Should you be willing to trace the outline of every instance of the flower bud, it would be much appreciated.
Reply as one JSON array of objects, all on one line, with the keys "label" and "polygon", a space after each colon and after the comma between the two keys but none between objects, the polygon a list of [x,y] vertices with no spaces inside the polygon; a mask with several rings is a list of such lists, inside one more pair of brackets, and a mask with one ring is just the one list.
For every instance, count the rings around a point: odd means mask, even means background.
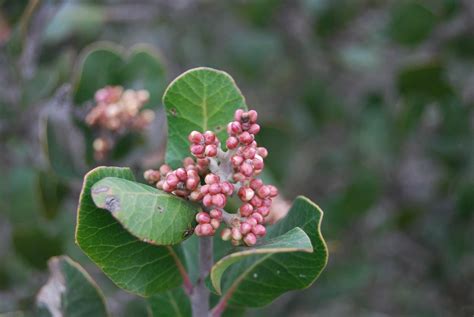
[{"label": "flower bud", "polygon": [[270,195],[271,191],[269,187],[269,186],[262,185],[257,191],[256,190],[258,196],[263,199],[263,198],[267,198]]},{"label": "flower bud", "polygon": [[253,211],[253,207],[251,204],[247,203],[244,203],[239,209],[239,213],[240,211],[241,216],[246,217],[250,216],[250,215]]},{"label": "flower bud", "polygon": [[237,138],[232,136],[226,140],[226,145],[229,150],[234,149],[238,146],[239,142]]},{"label": "flower bud", "polygon": [[227,241],[231,239],[232,232],[230,228],[226,228],[222,230],[221,235],[222,240]]},{"label": "flower bud", "polygon": [[255,218],[251,217],[252,218],[248,218],[246,221],[246,223],[247,223],[253,227],[254,226],[258,224],[257,220]]},{"label": "flower bud", "polygon": [[260,179],[255,178],[250,181],[249,185],[253,190],[257,190],[258,189],[263,185],[263,181]]},{"label": "flower bud", "polygon": [[211,218],[221,220],[222,218],[222,211],[218,209],[212,209],[209,214]]},{"label": "flower bud", "polygon": [[241,109],[237,109],[234,115],[234,119],[237,121],[240,121],[243,113],[245,112]]},{"label": "flower bud", "polygon": [[253,135],[246,131],[243,131],[239,136],[239,142],[243,144],[247,145],[251,144],[254,139]]},{"label": "flower bud", "polygon": [[242,234],[239,229],[240,228],[233,228],[231,230],[231,235],[232,239],[238,241],[242,239]]},{"label": "flower bud", "polygon": [[226,196],[223,194],[217,194],[212,196],[212,205],[213,205],[219,208],[223,208],[226,204]]},{"label": "flower bud", "polygon": [[245,202],[250,201],[254,196],[254,192],[251,188],[242,186],[244,187],[239,188],[238,195],[241,200]]},{"label": "flower bud", "polygon": [[193,155],[198,156],[198,157],[203,155],[205,150],[205,147],[203,145],[197,144],[195,144],[191,146],[190,150]]},{"label": "flower bud", "polygon": [[209,236],[213,234],[214,230],[212,226],[210,224],[207,223],[203,224],[197,225],[201,227],[200,230],[202,236]]},{"label": "flower bud", "polygon": [[221,223],[218,219],[217,219],[214,218],[210,220],[210,223],[214,230],[218,229]]},{"label": "flower bud", "polygon": [[272,197],[272,198],[277,196],[278,194],[278,190],[275,186],[271,185],[268,185],[268,186],[270,189],[270,197]]},{"label": "flower bud", "polygon": [[251,111],[248,111],[249,122],[254,123],[256,122],[258,118],[258,114],[257,111],[253,110],[249,110]]},{"label": "flower bud", "polygon": [[161,176],[159,171],[154,170],[150,169],[144,172],[144,176],[145,180],[151,184],[155,183],[159,181]]},{"label": "flower bud", "polygon": [[187,173],[185,169],[183,168],[178,168],[177,170],[176,168],[175,174],[180,181],[186,181],[187,179]]},{"label": "flower bud", "polygon": [[166,175],[173,170],[171,168],[169,165],[165,164],[164,164],[160,166],[159,170],[161,175]]},{"label": "flower bud", "polygon": [[244,161],[240,167],[240,171],[244,176],[249,177],[253,175],[254,169],[252,165],[246,161],[245,162]]},{"label": "flower bud", "polygon": [[268,216],[268,215],[270,211],[269,207],[265,206],[260,206],[262,207],[259,207],[255,210],[259,213],[264,217]]},{"label": "flower bud", "polygon": [[252,233],[248,233],[244,238],[243,240],[244,242],[247,246],[251,246],[255,245],[257,240],[256,236]]},{"label": "flower bud", "polygon": [[196,164],[195,163],[193,158],[191,157],[187,157],[183,159],[183,165],[186,169],[189,166]]},{"label": "flower bud", "polygon": [[169,186],[170,188],[174,188],[179,182],[179,181],[178,177],[174,174],[168,174],[168,176],[166,178],[166,182]]},{"label": "flower bud", "polygon": [[204,196],[202,200],[203,205],[206,207],[210,207],[212,204],[212,200],[213,196],[209,194],[208,194],[204,195]]},{"label": "flower bud", "polygon": [[248,131],[249,133],[254,135],[259,133],[258,132],[260,131],[260,126],[257,124],[253,124],[249,127]]},{"label": "flower bud", "polygon": [[268,150],[264,147],[258,147],[257,150],[257,154],[261,156],[262,158],[266,158],[268,155]]},{"label": "flower bud", "polygon": [[217,146],[213,144],[209,145],[208,144],[205,148],[205,152],[204,152],[206,156],[211,157],[215,157],[217,154]]},{"label": "flower bud", "polygon": [[198,201],[202,199],[203,198],[203,194],[201,193],[200,189],[197,189],[193,191],[189,194],[189,199],[192,201]]},{"label": "flower bud", "polygon": [[204,137],[200,132],[196,131],[193,131],[189,134],[188,139],[191,143],[198,144],[204,142]]},{"label": "flower bud", "polygon": [[203,135],[204,139],[206,144],[211,144],[215,142],[216,141],[216,137],[214,133],[211,131],[206,131]]},{"label": "flower bud", "polygon": [[252,226],[248,223],[246,222],[242,222],[240,226],[240,230],[243,235],[245,235],[251,231],[252,230]]},{"label": "flower bud", "polygon": [[205,179],[205,183],[210,185],[215,183],[219,183],[220,179],[219,176],[218,176],[214,174],[210,173],[206,175]]},{"label": "flower bud", "polygon": [[217,194],[221,192],[221,187],[219,183],[214,183],[210,185],[209,186],[209,193],[213,195]]},{"label": "flower bud", "polygon": [[243,163],[244,159],[242,156],[238,155],[234,155],[233,157],[232,155],[231,162],[234,167],[238,167],[239,166]]},{"label": "flower bud", "polygon": [[263,223],[264,222],[264,218],[260,213],[256,212],[254,212],[250,217],[256,220],[258,224],[259,223]]},{"label": "flower bud", "polygon": [[231,183],[227,182],[223,182],[222,184],[221,182],[221,191],[225,194],[229,196],[232,195],[234,188],[234,187]]},{"label": "flower bud", "polygon": [[257,236],[261,237],[265,236],[266,232],[266,228],[262,225],[260,224],[258,224],[252,228],[252,233],[253,233]]},{"label": "flower bud", "polygon": [[209,215],[205,212],[198,212],[196,215],[196,221],[201,224],[205,223],[209,223],[211,219]]}]

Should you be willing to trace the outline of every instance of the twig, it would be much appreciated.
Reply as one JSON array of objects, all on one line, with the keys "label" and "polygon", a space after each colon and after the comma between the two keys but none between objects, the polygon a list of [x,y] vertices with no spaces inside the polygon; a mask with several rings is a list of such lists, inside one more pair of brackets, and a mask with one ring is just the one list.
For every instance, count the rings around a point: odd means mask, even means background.
[{"label": "twig", "polygon": [[213,242],[212,237],[201,237],[199,240],[199,277],[197,282],[194,288],[191,296],[191,300],[193,315],[193,317],[208,317],[209,311],[209,302],[210,292],[205,284],[205,279],[210,271],[212,267],[213,263]]}]

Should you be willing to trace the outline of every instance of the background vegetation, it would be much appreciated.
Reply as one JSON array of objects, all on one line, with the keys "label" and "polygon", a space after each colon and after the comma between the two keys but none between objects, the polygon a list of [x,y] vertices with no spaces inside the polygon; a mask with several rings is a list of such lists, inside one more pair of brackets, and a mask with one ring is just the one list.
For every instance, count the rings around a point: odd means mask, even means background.
[{"label": "background vegetation", "polygon": [[[284,296],[262,311],[251,311],[248,315],[301,316],[471,316],[474,311],[474,106],[474,2],[467,0],[352,0],[164,1],[48,1],[0,0],[0,312],[30,312],[37,291],[47,280],[46,260],[53,255],[67,254],[84,265],[108,295],[108,305],[114,316],[147,316],[140,308],[141,299],[118,290],[74,245],[75,208],[84,170],[96,163],[83,159],[85,128],[76,122],[84,110],[72,96],[80,53],[95,41],[111,41],[127,49],[138,43],[146,43],[159,51],[164,71],[155,87],[158,96],[173,77],[192,67],[207,66],[225,70],[235,78],[251,106],[259,111],[263,126],[259,142],[269,149],[268,167],[288,201],[301,193],[318,202],[325,212],[323,229],[331,254],[328,267],[313,288]],[[160,101],[148,105],[158,113],[145,138],[131,138],[107,164],[133,166],[139,175],[147,167],[157,167],[164,157],[164,114]],[[104,75],[99,69],[93,82]]]}]

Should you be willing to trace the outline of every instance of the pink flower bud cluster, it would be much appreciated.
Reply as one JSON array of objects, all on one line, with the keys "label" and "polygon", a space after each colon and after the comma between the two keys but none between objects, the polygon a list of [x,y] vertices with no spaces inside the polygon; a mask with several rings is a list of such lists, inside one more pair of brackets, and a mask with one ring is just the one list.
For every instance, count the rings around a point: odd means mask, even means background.
[{"label": "pink flower bud cluster", "polygon": [[196,235],[201,236],[211,236],[215,234],[216,230],[220,227],[222,219],[222,214],[223,216],[222,210],[218,209],[213,209],[208,212],[210,213],[204,212],[199,212],[196,216],[196,220],[198,224],[195,228]]},{"label": "pink flower bud cluster", "polygon": [[202,204],[206,207],[224,208],[227,202],[227,197],[232,195],[234,190],[234,185],[227,181],[221,182],[220,177],[214,174],[210,173],[205,176],[205,184],[201,188],[201,192],[203,196],[202,200]]},{"label": "pink flower bud cluster", "polygon": [[125,90],[120,86],[107,86],[95,92],[95,98],[96,104],[88,113],[85,118],[85,122],[90,126],[98,128],[98,133],[100,136],[95,139],[93,145],[95,158],[98,160],[104,159],[113,147],[115,142],[114,136],[120,135],[132,130],[135,131],[140,131],[147,127],[154,119],[155,115],[153,111],[148,109],[142,110],[142,107],[149,101],[149,92],[146,90],[133,90],[129,89]]},{"label": "pink flower bud cluster", "polygon": [[219,141],[215,134],[211,131],[207,131],[203,133],[197,131],[193,131],[189,134],[188,138],[191,144],[190,147],[190,151],[196,158],[215,157],[218,151]]},{"label": "pink flower bud cluster", "polygon": [[[266,185],[256,176],[260,174],[264,167],[264,158],[269,154],[263,146],[259,148],[254,136],[260,131],[260,127],[257,123],[257,112],[253,110],[246,112],[240,109],[235,112],[234,120],[228,124],[227,131],[229,136],[226,142],[228,152],[221,152],[219,138],[211,131],[202,132],[192,131],[188,137],[190,144],[190,151],[197,160],[189,157],[183,160],[183,167],[173,170],[167,165],[162,165],[159,170],[147,170],[144,175],[146,180],[162,190],[190,200],[200,202],[204,208],[196,216],[197,225],[194,232],[199,236],[213,236],[223,222],[227,227],[221,231],[222,240],[230,240],[233,245],[244,244],[248,246],[255,245],[259,237],[264,237],[266,233],[265,218],[269,215],[272,199],[278,195],[278,189],[272,185]],[[242,203],[236,213],[227,213],[224,209],[228,200],[235,192]]]}]

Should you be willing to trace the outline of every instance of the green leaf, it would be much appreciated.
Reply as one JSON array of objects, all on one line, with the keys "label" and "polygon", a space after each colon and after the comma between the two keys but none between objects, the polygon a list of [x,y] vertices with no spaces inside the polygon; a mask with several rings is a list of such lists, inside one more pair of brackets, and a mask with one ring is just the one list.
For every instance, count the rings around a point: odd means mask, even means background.
[{"label": "green leaf", "polygon": [[15,228],[12,235],[13,245],[17,254],[27,263],[31,266],[37,269],[42,270],[46,268],[46,263],[49,258],[63,253],[63,241],[60,237],[54,236],[40,227],[35,227],[23,226],[19,228]]},{"label": "green leaf", "polygon": [[[296,227],[301,228],[309,238],[314,252],[310,253],[306,252],[272,253],[249,255],[228,268],[223,276],[222,283],[223,296],[227,297],[227,305],[231,307],[258,307],[266,305],[285,292],[308,287],[315,281],[324,268],[327,262],[328,253],[326,245],[320,231],[322,217],[323,213],[318,206],[305,197],[298,197],[286,217],[268,230],[267,239],[272,240],[286,233],[293,235],[290,231]],[[305,249],[306,244],[302,243],[301,247]]]},{"label": "green leaf", "polygon": [[176,196],[168,194],[153,187],[119,178],[113,177],[107,177],[94,184],[91,190],[93,199],[97,207],[106,209],[132,234],[142,240],[157,245],[170,245],[179,243],[189,236],[188,232],[192,232],[195,215],[198,210],[198,206]]},{"label": "green leaf", "polygon": [[410,1],[406,2],[402,2],[394,9],[392,14],[389,28],[391,37],[401,44],[412,46],[420,43],[428,37],[436,23],[436,18],[430,10],[415,1]]},{"label": "green leaf", "polygon": [[150,46],[140,45],[134,46],[127,52],[121,47],[108,43],[100,43],[88,47],[84,52],[77,68],[75,84],[74,99],[75,103],[80,104],[93,99],[96,91],[101,88],[107,85],[120,85],[125,88],[144,89],[148,90],[150,94],[150,99],[149,104],[152,106],[157,106],[164,89],[165,77],[165,72],[162,64],[160,55]]},{"label": "green leaf", "polygon": [[452,95],[453,90],[447,78],[443,65],[438,61],[434,61],[416,65],[410,65],[402,69],[398,75],[397,84],[400,94],[406,97],[419,97],[433,99],[446,97]]},{"label": "green leaf", "polygon": [[47,219],[51,219],[55,218],[59,211],[60,206],[64,199],[67,192],[67,188],[53,172],[49,171],[39,171],[37,175],[37,187],[39,199],[39,206],[41,209],[43,214]]},{"label": "green leaf", "polygon": [[48,262],[50,273],[50,277],[47,283],[41,289],[37,297],[37,309],[46,316],[48,312],[50,316],[86,317],[91,316],[97,317],[104,316],[108,316],[103,294],[95,283],[85,270],[77,263],[73,261],[67,256],[52,257]]},{"label": "green leaf", "polygon": [[232,120],[235,110],[240,108],[246,109],[245,99],[232,78],[225,72],[209,68],[196,68],[188,71],[179,76],[169,85],[164,94],[163,101],[166,109],[168,124],[168,137],[166,157],[167,163],[176,167],[184,157],[189,156],[188,134],[193,130],[202,131],[210,130],[216,132],[221,142],[225,142],[226,134],[226,124]]},{"label": "green leaf", "polygon": [[213,287],[214,287],[218,294],[221,294],[221,278],[226,269],[233,264],[242,260],[247,257],[255,255],[270,255],[278,253],[305,252],[313,252],[313,248],[310,239],[303,230],[297,227],[278,237],[268,240],[257,246],[250,248],[242,248],[238,251],[230,254],[221,259],[212,267],[210,275]]},{"label": "green leaf", "polygon": [[184,268],[174,250],[168,246],[156,246],[142,241],[131,234],[109,213],[95,206],[91,194],[91,189],[94,184],[107,177],[115,177],[133,181],[134,177],[129,168],[107,167],[98,167],[88,173],[85,177],[79,203],[76,230],[76,242],[79,246],[104,272],[110,279],[120,287],[130,292],[145,296],[149,296],[155,293],[174,288],[180,285],[182,281],[179,270]]},{"label": "green leaf", "polygon": [[149,305],[152,317],[165,317],[170,316],[183,317],[192,316],[191,307],[188,296],[184,292],[183,288],[179,287],[172,290],[154,295],[147,300]]}]

